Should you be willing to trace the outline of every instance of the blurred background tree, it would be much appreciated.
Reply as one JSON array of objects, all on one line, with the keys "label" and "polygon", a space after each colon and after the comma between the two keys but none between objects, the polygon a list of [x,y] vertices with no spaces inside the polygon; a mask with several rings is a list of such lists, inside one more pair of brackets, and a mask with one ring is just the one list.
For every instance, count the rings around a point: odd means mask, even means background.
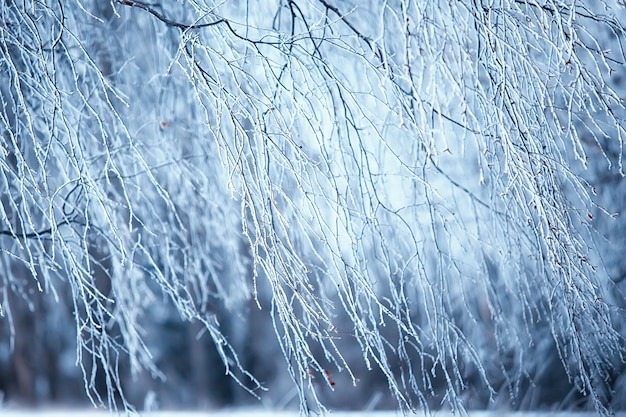
[{"label": "blurred background tree", "polygon": [[624,5],[617,1],[308,1],[190,0],[177,2],[5,0],[0,9],[0,223],[1,307],[0,384],[5,400],[24,404],[86,401],[112,408],[189,408],[255,404],[300,410],[398,408],[594,409],[602,413],[625,407],[623,286],[625,274],[623,209],[624,77]]}]

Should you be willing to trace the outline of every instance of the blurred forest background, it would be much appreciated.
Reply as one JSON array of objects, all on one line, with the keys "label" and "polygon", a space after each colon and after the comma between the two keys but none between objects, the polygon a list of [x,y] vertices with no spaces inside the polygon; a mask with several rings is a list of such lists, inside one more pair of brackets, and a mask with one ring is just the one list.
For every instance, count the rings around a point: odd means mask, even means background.
[{"label": "blurred forest background", "polygon": [[177,409],[216,408],[257,404],[276,409],[375,409],[414,408],[626,410],[626,370],[624,362],[626,259],[626,184],[623,171],[626,80],[624,51],[626,12],[622,1],[482,0],[467,1],[201,0],[169,1],[3,0],[0,4],[0,393],[3,404],[27,406],[55,404]]}]

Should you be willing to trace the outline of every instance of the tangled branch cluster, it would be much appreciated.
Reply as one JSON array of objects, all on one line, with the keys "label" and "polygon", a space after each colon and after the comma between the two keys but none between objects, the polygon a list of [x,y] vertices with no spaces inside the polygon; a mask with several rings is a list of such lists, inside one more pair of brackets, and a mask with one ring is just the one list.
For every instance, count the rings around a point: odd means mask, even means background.
[{"label": "tangled branch cluster", "polygon": [[[202,322],[234,379],[255,395],[264,385],[245,370],[215,316],[218,305],[236,312],[249,297],[269,313],[304,412],[323,407],[311,374],[324,374],[330,365],[349,374],[354,385],[366,377],[355,372],[355,346],[367,368],[380,369],[401,409],[413,409],[444,401],[462,411],[469,388],[477,385],[492,400],[505,391],[513,403],[519,396],[523,379],[542,370],[535,353],[554,347],[572,384],[606,414],[614,369],[623,362],[623,335],[615,323],[623,316],[601,263],[593,227],[594,216],[611,216],[594,203],[593,181],[582,178],[589,164],[623,173],[624,103],[611,84],[611,76],[624,65],[624,9],[616,2],[507,0],[451,2],[406,0],[355,2],[277,0],[270,2],[192,0],[181,2],[27,0],[0,7],[0,124],[2,312],[11,323],[11,300],[31,301],[33,288],[64,300],[68,288],[76,324],[78,361],[93,402],[130,408],[120,381],[119,358],[129,356],[133,370],[162,376],[144,342],[143,318],[160,299],[173,303],[182,319]],[[97,371],[106,375],[106,399],[93,387]]]}]

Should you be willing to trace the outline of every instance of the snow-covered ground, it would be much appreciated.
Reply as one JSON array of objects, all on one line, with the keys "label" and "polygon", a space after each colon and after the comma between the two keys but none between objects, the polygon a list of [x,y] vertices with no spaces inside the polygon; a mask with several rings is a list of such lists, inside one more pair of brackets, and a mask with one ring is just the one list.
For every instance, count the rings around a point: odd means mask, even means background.
[{"label": "snow-covered ground", "polygon": [[[218,411],[188,412],[182,411],[165,411],[141,413],[141,417],[202,417],[206,416],[219,417],[298,417],[298,412],[281,412],[258,410],[222,410]],[[107,411],[79,410],[65,410],[61,409],[49,410],[44,409],[28,410],[9,410],[0,408],[0,417],[24,417],[28,416],[49,417],[77,417],[81,416],[92,417],[102,417],[116,415]],[[555,412],[503,412],[469,411],[469,417],[593,417],[598,415],[593,413]],[[338,412],[328,414],[332,417],[398,417],[403,415],[395,411],[355,412]],[[432,413],[432,417],[455,417],[459,415],[441,411]],[[626,412],[616,413],[616,417],[626,417]],[[424,414],[416,414],[413,416],[424,416]]]}]

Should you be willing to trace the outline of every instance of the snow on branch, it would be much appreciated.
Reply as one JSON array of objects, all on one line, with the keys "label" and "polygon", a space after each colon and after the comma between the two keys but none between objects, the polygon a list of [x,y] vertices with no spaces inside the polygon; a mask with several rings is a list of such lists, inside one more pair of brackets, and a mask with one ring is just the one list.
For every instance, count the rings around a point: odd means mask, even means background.
[{"label": "snow on branch", "polygon": [[[616,222],[594,194],[604,172],[622,174],[626,108],[613,75],[624,70],[624,9],[617,2],[512,0],[457,2],[278,0],[265,2],[193,0],[182,2],[30,0],[2,7],[0,33],[0,174],[0,257],[3,270],[2,312],[9,311],[9,293],[30,302],[29,284],[17,276],[24,268],[46,295],[67,284],[75,323],[78,362],[93,402],[130,410],[119,365],[127,358],[131,372],[165,378],[147,341],[150,316],[175,310],[180,320],[202,323],[229,375],[256,397],[266,387],[248,369],[219,317],[244,314],[248,300],[269,317],[303,412],[325,409],[320,380],[331,390],[339,389],[336,374],[344,371],[357,387],[372,369],[381,374],[401,410],[447,405],[456,411],[472,405],[473,391],[487,402],[505,397],[515,408],[543,371],[542,355],[554,355],[572,386],[600,412],[608,414],[617,364],[623,364],[622,302],[604,265],[597,216]],[[96,375],[105,375],[106,397],[96,388]]]}]

